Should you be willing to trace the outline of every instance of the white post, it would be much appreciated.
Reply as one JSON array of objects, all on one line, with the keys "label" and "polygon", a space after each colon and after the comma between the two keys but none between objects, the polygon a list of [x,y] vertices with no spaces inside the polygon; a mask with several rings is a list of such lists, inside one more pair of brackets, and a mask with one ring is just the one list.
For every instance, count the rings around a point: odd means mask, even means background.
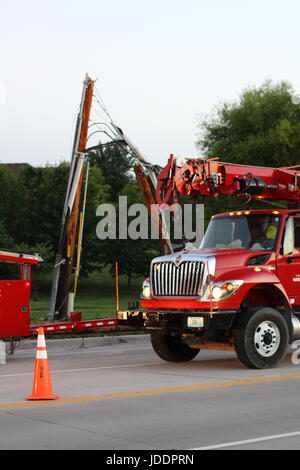
[{"label": "white post", "polygon": [[0,365],[2,365],[6,364],[6,347],[5,342],[1,340],[0,343]]},{"label": "white post", "polygon": [[74,293],[71,293],[71,291],[68,295],[68,301],[67,312],[69,318],[70,316],[70,312],[73,312],[74,310]]}]

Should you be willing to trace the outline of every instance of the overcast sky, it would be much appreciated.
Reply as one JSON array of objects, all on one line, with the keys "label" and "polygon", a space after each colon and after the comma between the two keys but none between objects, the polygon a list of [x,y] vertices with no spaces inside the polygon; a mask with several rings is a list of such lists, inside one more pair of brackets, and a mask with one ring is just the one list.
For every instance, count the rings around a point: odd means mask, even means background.
[{"label": "overcast sky", "polygon": [[[82,83],[86,73],[97,79],[97,88],[112,117],[150,161],[161,164],[166,163],[170,153],[191,157],[199,154],[195,147],[198,119],[211,112],[218,103],[236,100],[245,87],[261,85],[267,78],[275,81],[288,80],[293,86],[296,93],[300,93],[300,30],[299,26],[300,2],[291,0],[282,1],[272,0],[99,0],[0,0],[0,52],[0,159],[1,163],[28,162],[34,165],[54,164],[62,160],[69,160],[75,119],[82,92]],[[98,118],[94,112],[93,121]]]}]

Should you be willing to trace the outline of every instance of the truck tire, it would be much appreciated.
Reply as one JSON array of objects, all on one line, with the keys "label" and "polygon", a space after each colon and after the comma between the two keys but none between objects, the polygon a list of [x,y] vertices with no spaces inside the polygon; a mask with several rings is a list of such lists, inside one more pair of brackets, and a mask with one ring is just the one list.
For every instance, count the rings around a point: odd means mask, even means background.
[{"label": "truck tire", "polygon": [[284,318],[276,309],[268,307],[263,307],[255,309],[251,309],[242,313],[233,331],[235,350],[240,361],[249,368],[262,369],[275,367],[285,356],[289,340],[289,333],[287,324]]},{"label": "truck tire", "polygon": [[151,335],[151,340],[152,346],[156,354],[162,359],[169,362],[186,362],[190,361],[198,354],[200,350],[191,348],[186,344],[184,343],[179,335],[175,336],[168,333],[152,332]]}]

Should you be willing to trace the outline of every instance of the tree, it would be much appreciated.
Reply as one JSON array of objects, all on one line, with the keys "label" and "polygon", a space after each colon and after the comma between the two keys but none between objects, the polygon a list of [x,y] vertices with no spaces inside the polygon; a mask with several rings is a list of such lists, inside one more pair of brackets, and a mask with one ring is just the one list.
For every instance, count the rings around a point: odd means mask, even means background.
[{"label": "tree", "polygon": [[[127,196],[127,203],[128,207],[135,203],[145,204],[140,191],[135,179],[133,171],[133,166],[136,160],[129,154],[116,146],[113,146],[90,152],[89,157],[92,165],[100,168],[103,174],[104,180],[109,186],[109,202],[115,206],[117,217],[119,217],[119,196]],[[119,239],[117,233],[117,239],[98,240],[98,255],[104,265],[108,266],[113,275],[115,271],[115,262],[118,261],[119,265],[119,274],[127,274],[128,284],[129,288],[133,277],[140,275],[148,275],[150,263],[153,258],[159,254],[160,246],[158,241],[152,241],[150,237],[146,240],[141,239],[133,240],[129,238],[125,240]],[[128,217],[128,223],[130,223],[130,217]],[[148,226],[150,231],[150,220]]]},{"label": "tree", "polygon": [[109,200],[114,203],[118,202],[118,197],[120,193],[126,185],[128,183],[133,180],[133,172],[134,158],[125,151],[114,145],[115,146],[105,147],[89,152],[88,157],[92,166],[96,166],[100,168],[105,182],[110,188],[109,191]]},{"label": "tree", "polygon": [[[101,258],[99,255],[99,251],[101,251],[100,242],[96,235],[96,228],[98,221],[96,214],[97,207],[105,202],[109,202],[110,193],[110,186],[108,185],[103,177],[101,169],[96,166],[90,167],[88,182],[87,196],[83,234],[83,240],[81,262],[80,277],[88,277],[95,269],[100,270]],[[81,200],[81,206],[82,208],[83,201],[84,189],[82,189]]]},{"label": "tree", "polygon": [[[126,274],[128,282],[128,287],[131,287],[132,279],[139,275],[148,276],[150,264],[152,259],[160,254],[160,242],[157,240],[151,240],[150,235],[150,219],[148,216],[148,239],[140,239],[134,240],[129,238],[125,240],[118,238],[113,240],[109,239],[101,241],[100,257],[105,266],[109,266],[111,274],[114,275],[116,261],[118,262],[119,270],[119,274]],[[120,193],[119,196],[127,196],[127,201],[128,207],[134,204],[144,204],[138,185],[134,180],[130,180]],[[119,208],[115,203],[117,218],[119,217]],[[128,217],[128,224],[136,217]],[[117,225],[118,228],[118,220]]]},{"label": "tree", "polygon": [[1,163],[0,168],[0,215],[2,228],[10,238],[9,243],[10,246],[5,246],[8,242],[5,236],[4,239],[1,231],[0,236],[0,246],[6,248],[13,248],[11,243],[14,236],[18,231],[19,211],[20,207],[22,204],[22,197],[18,183],[17,177],[12,174],[8,167]]},{"label": "tree", "polygon": [[26,244],[31,247],[39,243],[47,243],[54,254],[54,252],[57,246],[60,232],[61,219],[63,208],[69,168],[68,164],[64,162],[56,166],[36,167],[25,167],[21,172],[18,178],[18,183],[21,193],[21,197],[22,201],[18,210],[18,230],[13,234],[15,241],[19,244]]},{"label": "tree", "polygon": [[[250,88],[243,91],[237,102],[223,104],[217,107],[211,115],[199,123],[199,136],[196,144],[206,157],[219,157],[220,161],[259,166],[290,166],[300,164],[300,105],[293,104],[295,94],[291,85],[284,81],[276,84],[267,80],[262,86]],[[204,198],[206,223],[213,213],[234,210],[241,207],[241,202],[237,197],[224,200],[220,197],[216,200]],[[262,209],[267,201],[251,200],[251,209]]]},{"label": "tree", "polygon": [[[53,265],[55,254],[58,246],[61,227],[61,223],[69,172],[69,163],[63,162],[56,166],[49,165],[43,168],[25,167],[21,172],[14,184],[14,189],[18,196],[18,203],[16,207],[14,219],[16,223],[14,230],[8,233],[12,236],[15,246],[40,247],[48,247],[45,251],[46,261]],[[87,196],[83,239],[82,276],[86,276],[95,269],[95,264],[99,265],[96,242],[98,242],[95,232],[97,222],[96,211],[97,206],[107,200],[109,187],[104,182],[100,168],[95,167],[90,169]]]},{"label": "tree", "polygon": [[5,221],[2,219],[0,219],[0,249],[14,249],[14,242],[12,238],[8,233],[6,227]]},{"label": "tree", "polygon": [[256,165],[279,166],[295,165],[300,163],[300,105],[293,104],[292,97],[294,93],[292,86],[286,82],[275,84],[267,80],[260,88],[249,88],[242,93],[238,102],[234,103],[226,103],[218,107],[214,114],[200,123],[200,133],[197,144],[198,148],[208,157],[220,157],[220,160],[238,163],[243,163]]}]

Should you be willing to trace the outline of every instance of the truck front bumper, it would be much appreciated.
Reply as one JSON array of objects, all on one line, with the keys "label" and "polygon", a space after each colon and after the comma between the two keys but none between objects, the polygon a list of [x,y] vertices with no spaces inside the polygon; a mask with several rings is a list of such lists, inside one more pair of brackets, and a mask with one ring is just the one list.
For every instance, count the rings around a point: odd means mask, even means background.
[{"label": "truck front bumper", "polygon": [[210,311],[209,310],[170,310],[150,311],[137,310],[117,311],[118,325],[123,326],[131,326],[139,328],[154,329],[166,329],[171,330],[178,329],[189,332],[190,331],[227,330],[231,329],[240,310],[238,309]]}]

